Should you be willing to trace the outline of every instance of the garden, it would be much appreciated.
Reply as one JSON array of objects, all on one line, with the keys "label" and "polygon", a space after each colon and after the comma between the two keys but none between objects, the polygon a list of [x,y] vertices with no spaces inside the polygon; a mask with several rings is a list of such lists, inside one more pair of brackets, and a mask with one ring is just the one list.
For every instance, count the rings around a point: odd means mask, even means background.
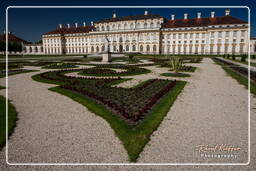
[{"label": "garden", "polygon": [[[185,81],[181,81],[162,79],[149,79],[136,86],[129,88],[115,87],[115,85],[128,80],[125,78],[121,78],[121,76],[126,76],[149,73],[149,70],[136,66],[108,64],[103,64],[101,65],[96,65],[92,68],[82,69],[68,69],[46,72],[33,76],[34,80],[47,83],[58,84],[59,86],[49,89],[51,90],[67,96],[87,107],[89,110],[105,119],[111,126],[122,142],[129,155],[130,161],[135,162],[146,144],[149,140],[150,136],[158,126],[169,110],[170,107],[182,90],[185,85]],[[70,76],[65,75],[72,72],[76,72],[88,76],[111,76],[111,78],[90,77],[86,78]],[[125,71],[117,72],[113,69],[121,69]]]}]

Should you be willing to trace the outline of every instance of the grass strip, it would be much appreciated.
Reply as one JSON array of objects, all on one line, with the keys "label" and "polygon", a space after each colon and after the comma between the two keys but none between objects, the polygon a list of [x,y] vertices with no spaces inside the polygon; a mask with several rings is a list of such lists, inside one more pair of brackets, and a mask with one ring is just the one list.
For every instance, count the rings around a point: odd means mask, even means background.
[{"label": "grass strip", "polygon": [[[0,96],[0,129],[0,150],[2,149],[5,144],[6,138],[6,98],[2,96]],[[9,136],[11,135],[14,130],[14,129],[16,125],[17,117],[17,113],[15,108],[8,100],[8,132]]]}]

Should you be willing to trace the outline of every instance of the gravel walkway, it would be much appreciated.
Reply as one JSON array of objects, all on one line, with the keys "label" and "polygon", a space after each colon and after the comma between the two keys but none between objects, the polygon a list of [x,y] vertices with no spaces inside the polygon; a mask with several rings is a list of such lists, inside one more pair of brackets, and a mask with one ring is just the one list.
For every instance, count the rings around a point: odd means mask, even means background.
[{"label": "gravel walkway", "polygon": [[[126,152],[118,138],[105,120],[88,111],[84,106],[74,101],[67,97],[48,90],[48,88],[56,86],[55,85],[40,83],[32,80],[31,76],[37,73],[33,72],[32,73],[20,74],[9,77],[9,98],[15,106],[18,112],[18,119],[17,126],[9,141],[9,161],[13,163],[18,162],[22,163],[27,162],[86,162],[127,162],[128,157]],[[5,79],[0,79],[2,86]],[[3,89],[0,94],[5,94]]]},{"label": "gravel walkway", "polygon": [[[220,66],[216,65],[209,59],[204,59],[197,70],[192,79],[186,78],[189,82],[179,97],[158,129],[153,135],[149,143],[141,154],[138,162],[207,162],[206,158],[201,158],[195,150],[195,146],[201,144],[207,144],[212,145],[221,143],[242,147],[238,154],[240,158],[232,160],[219,159],[215,160],[211,159],[208,162],[247,162],[247,92],[245,88],[230,77],[224,72]],[[54,118],[57,123],[64,122],[64,124],[59,127],[54,126],[54,131],[63,132],[64,127],[70,126],[70,120],[76,120],[72,128],[76,128],[85,122],[90,125],[90,131],[94,125],[94,134],[97,134],[96,130],[107,132],[102,134],[91,140],[92,144],[97,139],[102,139],[102,145],[108,149],[99,148],[93,153],[92,158],[102,156],[108,153],[105,157],[117,161],[125,162],[127,158],[119,142],[107,124],[101,118],[97,117],[89,112],[82,106],[86,112],[78,118],[77,116],[72,114],[74,111],[73,106],[76,106],[76,110],[79,105],[68,98],[61,96],[61,103],[66,100],[68,105],[72,110],[70,119],[67,123],[63,119],[63,112],[60,114],[62,117],[53,116],[48,114],[50,108],[44,107],[45,114],[43,116],[46,120],[44,125],[50,125],[55,123],[47,118]],[[173,170],[177,171],[190,170],[208,170],[212,171],[219,170],[249,170],[256,170],[256,143],[251,143],[251,163],[247,166],[33,166],[10,166],[6,169],[5,165],[1,165],[0,170],[59,170],[74,170],[78,171],[87,170],[152,170]],[[23,141],[29,142],[33,141],[37,142],[41,140],[29,138],[29,132],[37,132],[34,136],[38,136],[44,132],[39,129],[32,131],[31,128],[42,128],[42,125],[34,125],[34,122],[30,124],[30,129],[19,131],[21,128],[17,127],[9,143],[15,145],[16,140],[16,152],[21,154],[14,154],[14,158],[25,156],[27,150],[32,151],[37,149],[31,148],[35,145],[22,149],[26,143],[18,142],[20,134],[26,134],[22,131],[28,131]],[[56,100],[51,101],[54,105],[60,95],[46,90],[53,85],[34,82],[34,89],[38,88],[44,92],[37,97],[42,96],[41,103],[45,97],[45,93],[51,96],[55,95]],[[72,143],[71,150],[63,148],[61,152],[69,151],[71,153],[61,156],[72,162],[75,158],[79,160],[80,153],[86,149],[75,150]],[[251,123],[252,127],[251,141],[256,142],[255,128],[256,120],[255,110],[256,100],[252,97]],[[36,156],[49,153],[49,149],[53,150],[51,156],[47,156],[47,159],[51,158],[56,159],[56,148],[60,148],[58,145],[53,148],[49,146],[45,147],[39,153],[32,157],[26,156],[29,159],[35,160]],[[89,131],[84,134],[83,140],[76,138],[73,142],[81,142],[88,138]],[[31,100],[25,97],[19,97],[27,104]],[[26,73],[25,85],[29,82],[27,76],[36,73]],[[63,133],[57,137],[62,139],[69,136]],[[3,149],[0,155],[0,161],[3,162],[4,158]],[[55,138],[45,134],[45,139]],[[70,132],[69,138],[73,137],[75,132]],[[62,110],[64,106],[60,106],[56,110]],[[92,120],[87,118],[93,118],[93,123],[97,123],[97,125],[91,124]],[[28,114],[34,119],[39,119],[32,116],[36,114]],[[12,101],[18,108],[16,100]],[[96,120],[103,121],[100,125]],[[101,140],[96,145],[101,146]],[[106,141],[111,143],[106,147]],[[19,117],[26,114],[19,113]],[[37,108],[42,105],[42,103],[35,107]],[[16,81],[22,81],[22,77]],[[19,125],[22,119],[21,117],[18,123]],[[91,121],[86,122],[86,118]],[[114,135],[110,138],[109,139],[109,135]],[[141,80],[138,76],[137,80]],[[101,125],[105,125],[104,129]],[[100,155],[97,151],[101,151]],[[94,149],[94,146],[89,147]],[[109,154],[112,148],[111,155]],[[30,94],[28,92],[23,94]],[[69,104],[73,102],[72,106]]]},{"label": "gravel walkway", "polygon": [[[146,146],[144,150],[140,155],[139,162],[180,162],[240,162],[247,163],[247,158],[248,132],[247,128],[248,122],[248,91],[229,76],[227,76],[224,70],[218,65],[214,64],[212,60],[208,58],[200,65],[201,70],[195,74],[176,101],[166,117],[156,132],[154,132],[150,142]],[[239,155],[237,159],[219,158],[212,159],[201,157],[199,152],[196,150],[196,146],[203,144],[213,146],[219,144],[233,145],[242,149],[234,154]]]}]

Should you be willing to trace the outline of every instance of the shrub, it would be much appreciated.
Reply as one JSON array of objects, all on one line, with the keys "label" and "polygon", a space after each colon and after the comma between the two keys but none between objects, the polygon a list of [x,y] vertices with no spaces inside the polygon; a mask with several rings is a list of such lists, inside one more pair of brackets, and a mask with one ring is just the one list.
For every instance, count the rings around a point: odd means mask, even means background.
[{"label": "shrub", "polygon": [[236,59],[234,54],[232,54],[232,60],[235,60]]},{"label": "shrub", "polygon": [[241,61],[242,62],[246,62],[246,57],[247,57],[245,53],[243,56],[242,54]]},{"label": "shrub", "polygon": [[83,55],[83,58],[87,58],[87,55]]},{"label": "shrub", "polygon": [[130,61],[131,59],[131,62],[134,58],[134,55],[130,54],[128,56]]},{"label": "shrub", "polygon": [[256,54],[252,55],[252,59],[256,59],[256,55],[254,55]]},{"label": "shrub", "polygon": [[231,58],[230,57],[229,53],[228,55],[227,53],[227,59]]},{"label": "shrub", "polygon": [[173,57],[175,56],[171,57],[170,58],[171,69],[174,70],[175,73],[178,73],[180,70],[182,66],[182,60],[178,57]]},{"label": "shrub", "polygon": [[223,57],[224,59],[226,56],[226,54],[224,54]]}]

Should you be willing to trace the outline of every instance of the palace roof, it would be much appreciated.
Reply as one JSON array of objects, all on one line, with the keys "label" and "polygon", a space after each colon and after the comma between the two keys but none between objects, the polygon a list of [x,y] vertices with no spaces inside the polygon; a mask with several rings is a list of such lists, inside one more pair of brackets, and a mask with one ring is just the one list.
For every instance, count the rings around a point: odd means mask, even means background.
[{"label": "palace roof", "polygon": [[154,14],[149,14],[145,15],[141,15],[127,16],[118,16],[115,18],[110,18],[104,19],[96,22],[94,23],[99,23],[114,22],[121,21],[136,20],[150,19],[159,18],[163,18],[162,16]]},{"label": "palace roof", "polygon": [[58,28],[52,31],[46,33],[43,35],[56,34],[69,34],[73,33],[71,34],[76,33],[87,33],[93,30],[94,27],[92,26],[80,26],[78,27],[68,27],[70,28],[66,27]]},{"label": "palace roof", "polygon": [[[8,41],[15,42],[22,42],[26,43],[28,42],[18,37],[11,33],[9,33],[8,36]],[[2,41],[6,41],[6,34],[1,34],[0,37],[1,42]]]},{"label": "palace roof", "polygon": [[212,17],[206,18],[202,18],[184,19],[168,20],[163,24],[163,28],[170,28],[187,27],[199,27],[213,25],[217,25],[234,24],[246,24],[247,22],[229,15],[227,16],[218,16],[211,18]]}]

